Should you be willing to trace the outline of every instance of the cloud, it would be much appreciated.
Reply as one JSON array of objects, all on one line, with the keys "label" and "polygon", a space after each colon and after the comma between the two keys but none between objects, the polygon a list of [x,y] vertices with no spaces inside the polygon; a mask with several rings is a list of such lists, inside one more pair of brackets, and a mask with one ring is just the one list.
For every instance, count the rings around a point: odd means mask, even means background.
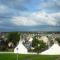
[{"label": "cloud", "polygon": [[47,8],[55,7],[59,7],[60,6],[59,2],[60,4],[60,0],[46,0],[48,1],[44,2],[41,3],[42,7]]},{"label": "cloud", "polygon": [[43,0],[43,1],[38,3],[37,6],[37,11],[38,9],[45,10],[47,12],[53,12],[51,11],[56,12],[60,11],[60,0]]},{"label": "cloud", "polygon": [[[38,1],[34,0],[36,1],[32,0],[34,1],[30,0],[9,0],[3,1],[5,0],[0,0],[0,17],[3,17],[2,19],[8,20],[6,19],[8,18],[4,18],[7,17],[9,17],[10,22],[9,20],[9,22],[13,24],[18,26],[23,25],[27,26],[28,24],[28,26],[37,25],[56,25],[54,26],[59,25],[59,21],[60,23],[59,18],[60,20],[59,15],[60,16],[58,13],[52,13],[50,14],[45,12],[44,13],[44,9],[51,10],[52,10],[53,7],[53,12],[55,7],[56,9],[55,10],[57,10],[58,7],[59,9],[60,5],[60,3],[59,5],[60,0],[40,0]],[[32,8],[31,7],[30,5],[32,4],[32,5],[36,7],[35,8],[37,8],[37,9],[41,8],[43,11],[40,10],[41,11],[35,11],[31,13],[29,13],[30,11],[28,11],[24,8],[31,8],[32,11],[33,8],[34,10],[34,7]],[[28,5],[28,7],[25,6]],[[28,16],[26,16],[27,13]],[[29,3],[28,4],[28,2],[29,2]],[[26,3],[27,3],[27,4],[26,5]],[[39,4],[38,5],[38,3],[39,3]],[[49,12],[50,12],[50,11],[49,10]],[[23,15],[23,16],[22,17],[22,15]]]},{"label": "cloud", "polygon": [[24,25],[28,26],[26,25],[35,25],[37,23],[33,21],[35,20],[33,20],[28,17],[23,17],[19,16],[17,17],[13,17],[11,20],[13,23],[19,26],[21,25],[25,26]]},{"label": "cloud", "polygon": [[8,6],[10,8],[20,10],[22,11],[23,9],[23,11],[28,9],[26,7],[25,4],[29,1],[27,0],[5,0],[7,1],[3,0],[0,0],[1,3]]},{"label": "cloud", "polygon": [[8,9],[8,7],[4,5],[0,4],[0,14],[3,13],[9,12],[7,11]]},{"label": "cloud", "polygon": [[60,17],[60,12],[56,12],[58,13],[51,13],[50,15],[53,17]]},{"label": "cloud", "polygon": [[25,5],[28,1],[29,0],[5,0],[7,1],[3,0],[0,0],[0,19],[2,17],[4,17],[2,18],[15,16],[22,15],[26,12],[24,11],[27,11],[27,9]]},{"label": "cloud", "polygon": [[2,4],[0,4],[0,18],[4,18],[2,19],[7,18],[9,18],[13,16],[17,16],[23,14],[23,12],[21,11],[15,10],[17,9],[9,8],[9,6]]},{"label": "cloud", "polygon": [[[34,12],[36,13],[32,13],[31,15],[24,17],[26,16],[20,16],[14,17],[11,19],[12,23],[18,26],[24,25],[22,26],[28,26],[41,25],[50,25],[55,26],[60,25],[59,23],[58,25],[58,21],[59,21],[60,21],[60,20],[57,20],[55,17],[55,14],[49,14],[42,12]],[[57,15],[58,15],[58,14],[57,13]],[[54,17],[53,18],[53,16],[54,16]]]},{"label": "cloud", "polygon": [[[44,11],[53,12],[51,11],[55,12],[53,11],[57,12],[55,11],[60,11],[60,0],[38,0],[40,1],[34,0],[5,0],[7,1],[3,0],[0,0],[0,15],[3,16],[16,16],[26,14],[25,12],[36,11],[40,10],[40,9]],[[23,12],[24,12],[24,13],[23,14]]]},{"label": "cloud", "polygon": [[[23,29],[27,30],[26,29],[30,31],[31,30],[35,31],[33,30],[39,30],[37,29],[41,30],[40,29],[43,24],[42,30],[46,30],[44,29],[44,25],[45,25],[49,26],[47,25],[55,26],[60,26],[60,0],[0,0],[0,30],[2,30],[6,29],[7,31],[7,29],[11,30],[9,29],[14,30],[25,30]],[[46,29],[49,30],[53,28],[48,29],[50,28]],[[55,28],[54,30],[56,30]],[[59,28],[58,29],[59,31]]]},{"label": "cloud", "polygon": [[56,22],[59,26],[60,24],[60,12],[56,13],[50,14],[52,17],[56,19]]},{"label": "cloud", "polygon": [[4,21],[0,21],[0,24],[4,23],[2,22]]}]

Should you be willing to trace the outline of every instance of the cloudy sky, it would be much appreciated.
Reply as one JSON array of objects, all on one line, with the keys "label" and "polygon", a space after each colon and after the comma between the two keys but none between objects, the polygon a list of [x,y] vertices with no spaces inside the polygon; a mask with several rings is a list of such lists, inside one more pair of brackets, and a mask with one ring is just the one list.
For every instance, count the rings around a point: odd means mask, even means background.
[{"label": "cloudy sky", "polygon": [[55,31],[60,31],[60,0],[0,0],[0,31],[48,31],[46,30]]}]

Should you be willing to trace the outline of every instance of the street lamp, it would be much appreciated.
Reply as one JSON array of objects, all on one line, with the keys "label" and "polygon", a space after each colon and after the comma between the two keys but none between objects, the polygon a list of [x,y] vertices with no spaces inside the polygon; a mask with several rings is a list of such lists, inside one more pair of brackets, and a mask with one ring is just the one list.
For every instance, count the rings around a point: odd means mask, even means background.
[{"label": "street lamp", "polygon": [[18,48],[16,49],[17,51],[17,60],[18,60]]}]

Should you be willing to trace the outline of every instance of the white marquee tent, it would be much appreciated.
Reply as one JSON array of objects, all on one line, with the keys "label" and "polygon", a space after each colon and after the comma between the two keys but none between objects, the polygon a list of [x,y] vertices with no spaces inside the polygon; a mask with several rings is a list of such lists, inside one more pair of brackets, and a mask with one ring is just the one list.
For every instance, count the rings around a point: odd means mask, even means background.
[{"label": "white marquee tent", "polygon": [[24,54],[28,54],[28,52],[24,45],[23,46],[22,42],[21,40],[15,49],[14,48],[14,53],[19,53]]},{"label": "white marquee tent", "polygon": [[60,55],[60,46],[56,43],[54,43],[52,47],[45,51],[40,54],[44,55]]}]

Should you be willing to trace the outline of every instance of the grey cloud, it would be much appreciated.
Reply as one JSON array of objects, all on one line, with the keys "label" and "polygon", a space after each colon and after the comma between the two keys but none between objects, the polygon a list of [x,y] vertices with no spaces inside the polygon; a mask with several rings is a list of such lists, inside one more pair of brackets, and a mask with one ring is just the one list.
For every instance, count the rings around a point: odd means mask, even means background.
[{"label": "grey cloud", "polygon": [[37,5],[38,9],[45,9],[50,11],[50,10],[54,11],[52,10],[60,10],[60,0],[43,0],[46,2],[42,2],[38,4]]},{"label": "grey cloud", "polygon": [[29,2],[31,0],[27,1],[29,0],[0,0],[1,3],[6,5],[10,7],[8,8],[15,8],[13,9],[23,10],[23,11],[28,9],[25,7],[25,4]]}]

